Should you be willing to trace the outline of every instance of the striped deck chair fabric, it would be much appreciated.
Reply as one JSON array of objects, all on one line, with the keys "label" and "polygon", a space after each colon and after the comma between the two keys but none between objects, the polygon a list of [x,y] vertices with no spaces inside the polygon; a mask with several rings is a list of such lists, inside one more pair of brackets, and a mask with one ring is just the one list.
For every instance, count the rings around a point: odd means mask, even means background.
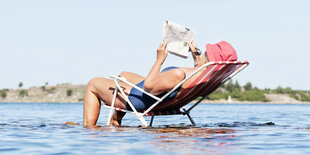
[{"label": "striped deck chair fabric", "polygon": [[[136,88],[135,84],[132,84],[122,77],[111,76],[114,80],[117,87],[114,93],[114,99],[116,95],[116,91],[120,91],[131,107],[134,111],[122,110],[124,109],[115,108],[113,101],[111,106],[104,106],[111,109],[110,114],[108,120],[108,124],[110,124],[109,120],[112,116],[112,110],[134,113],[140,120],[144,126],[148,126],[143,116],[152,116],[150,123],[150,127],[153,122],[154,116],[163,115],[173,115],[180,114],[187,115],[192,124],[195,125],[195,123],[189,114],[191,110],[218,88],[222,84],[234,76],[246,67],[250,63],[247,61],[218,61],[216,62],[209,62],[205,64],[200,67],[161,98],[157,98],[157,97],[141,89],[139,90],[143,92],[157,100],[152,106],[143,112],[139,112],[135,110],[128,98],[119,86],[117,82],[122,81]],[[171,93],[196,74],[201,74],[195,77],[197,78],[176,98],[170,101],[164,103],[160,102],[163,100]],[[202,97],[197,101],[187,110],[183,108],[184,106],[198,98],[198,97]]]}]

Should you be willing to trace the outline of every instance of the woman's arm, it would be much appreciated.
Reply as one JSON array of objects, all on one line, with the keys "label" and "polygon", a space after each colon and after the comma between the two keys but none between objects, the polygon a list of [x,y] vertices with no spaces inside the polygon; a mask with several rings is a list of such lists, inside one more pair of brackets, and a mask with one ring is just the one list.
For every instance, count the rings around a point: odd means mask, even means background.
[{"label": "woman's arm", "polygon": [[173,70],[162,73],[160,73],[160,71],[161,67],[165,60],[168,54],[168,52],[166,48],[167,42],[165,39],[160,45],[158,49],[157,50],[157,58],[152,68],[148,74],[145,80],[144,85],[144,89],[149,92],[155,95],[161,94],[162,93],[171,89],[177,84],[181,81],[182,81],[184,77],[184,73],[182,70],[178,69],[173,69]]}]

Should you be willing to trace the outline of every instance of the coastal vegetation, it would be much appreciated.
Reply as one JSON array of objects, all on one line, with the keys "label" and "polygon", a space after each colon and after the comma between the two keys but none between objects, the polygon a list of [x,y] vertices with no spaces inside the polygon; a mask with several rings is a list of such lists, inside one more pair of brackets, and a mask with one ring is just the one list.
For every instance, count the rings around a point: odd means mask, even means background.
[{"label": "coastal vegetation", "polygon": [[1,91],[0,89],[0,94],[2,98],[6,98],[8,89],[2,89]]},{"label": "coastal vegetation", "polygon": [[68,83],[62,84],[58,84],[53,86],[49,86],[47,82],[43,85],[38,87],[22,88],[18,85],[17,89],[0,89],[0,102],[58,102],[62,103],[69,102],[79,102],[83,101],[83,98],[85,89],[85,85],[73,85]]},{"label": "coastal vegetation", "polygon": [[71,89],[67,89],[67,93],[66,91],[67,95],[67,96],[71,96],[73,92],[73,90]]},{"label": "coastal vegetation", "polygon": [[[299,103],[310,102],[310,91],[302,90],[294,90],[289,87],[284,88],[280,86],[274,89],[264,88],[266,89],[260,89],[252,84],[251,82],[247,82],[244,86],[240,85],[238,81],[229,80],[226,84],[222,85],[209,96],[209,100],[204,102],[227,103],[227,101],[238,102],[260,102],[283,103]],[[39,87],[21,88],[23,86],[21,81],[18,85],[18,89],[0,89],[0,102],[82,102],[84,98],[85,89],[86,85],[73,85],[68,83],[51,86],[47,82],[43,85]]]},{"label": "coastal vegetation", "polygon": [[238,81],[233,82],[232,79],[225,84],[220,86],[220,88],[218,89],[209,96],[210,100],[226,100],[230,97],[235,100],[240,101],[254,101],[267,102],[271,101],[266,97],[266,94],[275,94],[286,95],[291,97],[299,101],[304,102],[310,102],[310,91],[298,90],[293,90],[293,89],[289,87],[283,88],[279,86],[275,89],[271,89],[267,88],[263,89],[259,89],[258,87],[254,87],[251,83],[252,82],[248,82],[243,86],[241,86]]},{"label": "coastal vegetation", "polygon": [[18,85],[20,89],[23,85],[23,84],[21,81]]},{"label": "coastal vegetation", "polygon": [[52,86],[53,87],[48,87],[48,82],[46,82],[45,85],[41,86],[42,91],[49,93],[55,93],[56,87]]},{"label": "coastal vegetation", "polygon": [[297,100],[301,101],[305,101],[309,102],[310,100],[310,91],[298,90],[294,90],[289,87],[283,88],[279,86],[280,87],[276,87],[278,88],[274,90],[270,90],[274,93],[283,94],[289,94],[289,95]]},{"label": "coastal vegetation", "polygon": [[24,90],[20,90],[19,92],[19,96],[22,97],[28,96],[28,90],[22,89]]}]

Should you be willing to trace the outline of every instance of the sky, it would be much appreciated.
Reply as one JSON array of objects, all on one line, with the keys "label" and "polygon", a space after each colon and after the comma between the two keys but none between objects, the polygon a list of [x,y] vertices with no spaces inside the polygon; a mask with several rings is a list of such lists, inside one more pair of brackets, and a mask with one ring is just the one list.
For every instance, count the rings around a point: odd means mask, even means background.
[{"label": "sky", "polygon": [[[251,63],[247,68],[234,77],[242,86],[248,82],[260,88],[276,88],[280,86],[303,90],[310,90],[310,84],[309,80],[310,74],[310,51],[309,47],[310,27],[310,0],[218,0],[214,1],[208,0],[194,1],[177,0],[167,1],[163,0],[145,1],[139,0],[127,1],[113,0],[115,1],[93,0],[82,1],[78,0],[0,0],[0,88],[18,88],[19,81],[23,83],[24,87],[43,86],[47,81],[50,86],[64,83],[85,84],[94,77],[107,77],[111,75],[117,75],[124,70],[146,76],[156,59],[156,50],[162,40],[163,23],[167,20],[186,26],[195,32],[195,41],[203,52],[207,43],[214,43],[224,40],[232,44],[236,50],[240,60],[247,60]],[[172,66],[181,66],[190,67],[194,65],[191,57],[185,59],[169,54],[163,67]]]}]

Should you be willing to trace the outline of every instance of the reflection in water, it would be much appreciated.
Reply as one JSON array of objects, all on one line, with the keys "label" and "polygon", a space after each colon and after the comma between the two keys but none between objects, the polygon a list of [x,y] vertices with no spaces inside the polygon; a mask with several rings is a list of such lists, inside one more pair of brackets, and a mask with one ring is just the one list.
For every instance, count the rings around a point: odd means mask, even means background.
[{"label": "reflection in water", "polygon": [[204,126],[209,127],[215,126],[222,127],[246,127],[261,126],[272,126],[276,124],[272,122],[263,123],[247,122],[234,122],[232,123],[222,123],[208,124]]},{"label": "reflection in water", "polygon": [[[221,153],[221,151],[228,149],[230,144],[226,139],[234,139],[236,136],[232,133],[235,133],[235,130],[230,129],[218,128],[216,129],[200,127],[184,126],[179,127],[171,127],[147,129],[147,133],[151,131],[154,134],[160,134],[154,138],[158,139],[152,142],[151,143],[160,149],[172,151],[178,151],[193,152],[197,151],[202,152],[200,151],[211,153]],[[221,150],[220,152],[217,150]],[[222,140],[225,139],[225,141]]]},{"label": "reflection in water", "polygon": [[[108,137],[112,135],[120,138],[132,135],[134,133],[138,133],[142,134],[147,135],[148,139],[147,143],[152,145],[159,150],[183,152],[188,153],[202,152],[219,154],[224,153],[223,151],[231,150],[233,147],[230,145],[236,137],[234,134],[236,131],[232,129],[224,128],[209,128],[205,127],[185,126],[181,126],[176,125],[172,126],[146,127],[119,126],[98,126],[94,128],[85,128],[89,131],[92,132],[91,137],[93,139],[100,139],[100,137]],[[68,126],[76,126],[77,123],[70,122],[67,122],[63,125]]]},{"label": "reflection in water", "polygon": [[231,133],[235,132],[234,130],[230,129],[213,129],[209,128],[193,127],[184,127],[180,126],[182,127],[175,127],[159,128],[149,129],[152,130],[156,133],[170,133],[184,137],[199,137],[211,134],[220,134]]}]

